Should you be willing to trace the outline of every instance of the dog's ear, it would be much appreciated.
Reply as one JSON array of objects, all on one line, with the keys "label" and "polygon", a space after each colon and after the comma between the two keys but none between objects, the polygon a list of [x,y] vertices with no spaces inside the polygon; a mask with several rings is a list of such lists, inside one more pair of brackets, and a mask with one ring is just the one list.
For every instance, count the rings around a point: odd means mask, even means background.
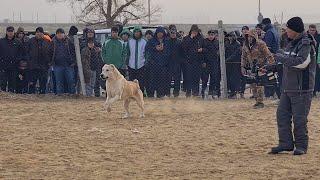
[{"label": "dog's ear", "polygon": [[110,64],[110,66],[113,72],[116,68],[113,64]]}]

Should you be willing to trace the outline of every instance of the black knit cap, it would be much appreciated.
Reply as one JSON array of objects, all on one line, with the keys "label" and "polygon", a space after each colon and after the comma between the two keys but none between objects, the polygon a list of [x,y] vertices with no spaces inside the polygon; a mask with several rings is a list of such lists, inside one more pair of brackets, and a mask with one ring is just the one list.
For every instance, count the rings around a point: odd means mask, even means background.
[{"label": "black knit cap", "polygon": [[58,33],[63,34],[66,32],[61,28],[60,28],[56,30],[56,34],[60,34]]},{"label": "black knit cap", "polygon": [[43,27],[37,27],[36,30],[36,32],[44,33],[44,31]]},{"label": "black knit cap", "polygon": [[287,27],[292,30],[298,33],[300,33],[304,32],[305,28],[304,30],[304,25],[303,20],[299,17],[294,17],[290,19],[289,19],[287,23]]}]

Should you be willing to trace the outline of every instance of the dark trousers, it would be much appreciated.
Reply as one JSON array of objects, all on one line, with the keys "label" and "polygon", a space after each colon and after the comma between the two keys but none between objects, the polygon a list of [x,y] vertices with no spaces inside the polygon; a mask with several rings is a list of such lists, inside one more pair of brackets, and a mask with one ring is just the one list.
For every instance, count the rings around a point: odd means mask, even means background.
[{"label": "dark trousers", "polygon": [[240,93],[243,94],[244,94],[244,93],[246,89],[246,85],[247,81],[246,83],[246,77],[242,75],[240,77]]},{"label": "dark trousers", "polygon": [[221,89],[220,85],[221,79],[221,75],[220,64],[218,63],[211,62],[207,63],[207,68],[202,68],[202,78],[201,76],[202,84],[202,95],[204,95],[204,93],[207,87],[208,81],[210,78],[209,89],[209,95],[213,95],[214,93],[212,92],[215,92],[219,97],[221,94]]},{"label": "dark trousers", "polygon": [[[307,118],[310,110],[312,99],[312,93],[281,93],[280,103],[277,110],[277,120],[279,139],[279,146],[287,148],[293,148],[294,146],[298,149],[307,151],[308,147],[308,133],[307,124],[308,120]],[[293,134],[292,133],[292,121],[294,125]]]},{"label": "dark trousers", "polygon": [[181,75],[182,77],[181,65],[177,63],[173,63],[175,64],[171,64],[169,68],[169,79],[170,83],[167,91],[168,91],[167,93],[170,97],[171,81],[173,81],[173,89],[174,87],[173,93],[174,97],[178,97],[180,92],[181,86]]},{"label": "dark trousers", "polygon": [[199,94],[199,84],[201,76],[201,64],[196,62],[194,63],[186,63],[185,68],[184,84],[186,89],[186,96],[189,97],[190,97],[192,93],[193,96],[198,96]]},{"label": "dark trousers", "polygon": [[139,69],[136,70],[129,67],[128,69],[129,77],[129,81],[139,80],[137,81],[139,81],[139,85],[142,92],[144,93],[145,85],[144,79],[145,71],[145,67],[143,67]]},{"label": "dark trousers", "polygon": [[46,89],[48,78],[48,70],[36,69],[32,70],[30,70],[29,75],[30,79],[29,84],[29,91],[28,93],[32,94],[36,93],[36,85],[39,80],[39,86],[40,84],[39,90],[39,94],[44,94],[46,93]]},{"label": "dark trousers", "polygon": [[16,80],[16,93],[21,94],[28,93],[28,88],[29,78],[29,74],[28,76],[29,72],[26,70],[18,70]]},{"label": "dark trousers", "polygon": [[145,85],[146,93],[147,97],[152,98],[154,98],[154,91],[152,90],[151,83],[151,75],[152,77],[151,72],[152,74],[151,64],[150,66],[149,64],[145,66],[145,75],[144,79],[145,81]]},{"label": "dark trousers", "polygon": [[6,91],[14,93],[16,89],[16,82],[17,74],[16,70],[11,70],[12,69],[8,70],[1,70],[0,73],[0,86],[2,91]]},{"label": "dark trousers", "polygon": [[167,95],[168,90],[167,92],[169,86],[170,86],[169,72],[168,67],[159,65],[152,65],[151,70],[152,68],[151,77],[151,82],[150,86],[152,91],[151,95],[154,95],[156,91],[156,93],[158,98],[161,98]]},{"label": "dark trousers", "polygon": [[227,63],[226,65],[227,81],[228,91],[230,92],[230,96],[234,96],[238,93],[236,92],[240,92],[241,80],[241,70],[240,63]]}]

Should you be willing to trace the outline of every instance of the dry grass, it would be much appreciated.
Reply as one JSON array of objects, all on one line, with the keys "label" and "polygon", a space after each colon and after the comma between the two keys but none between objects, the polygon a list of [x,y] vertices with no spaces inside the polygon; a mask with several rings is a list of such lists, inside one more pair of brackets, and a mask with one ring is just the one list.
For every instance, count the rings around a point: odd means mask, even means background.
[{"label": "dry grass", "polygon": [[102,107],[103,99],[68,98],[23,96],[0,94],[0,179],[126,179],[318,179],[320,175],[320,118],[319,99],[314,101],[309,123],[310,139],[310,149],[308,155],[300,157],[295,157],[290,154],[286,154],[274,156],[267,155],[269,148],[276,145],[277,139],[275,116],[276,107],[271,102],[267,102],[267,107],[262,110],[253,110],[251,106],[253,102],[249,100],[215,101],[185,100],[146,100],[146,119],[137,118],[139,114],[137,106],[132,104],[131,107],[134,117],[127,120],[120,119],[123,109],[120,102],[115,105],[111,114],[107,114]]}]

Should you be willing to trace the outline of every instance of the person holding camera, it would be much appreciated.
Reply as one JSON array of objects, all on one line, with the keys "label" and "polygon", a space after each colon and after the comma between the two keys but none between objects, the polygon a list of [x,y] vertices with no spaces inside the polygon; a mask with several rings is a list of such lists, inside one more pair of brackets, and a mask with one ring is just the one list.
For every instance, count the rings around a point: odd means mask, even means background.
[{"label": "person holding camera", "polygon": [[[274,59],[272,54],[268,48],[266,44],[266,43],[259,39],[257,34],[255,30],[250,30],[249,33],[245,35],[244,45],[243,46],[241,60],[241,71],[243,75],[247,75],[248,74],[246,68],[253,69],[256,67],[260,67],[257,74],[265,74],[265,70],[261,68],[266,65],[266,61],[267,59],[267,64],[274,64]],[[252,83],[253,93],[254,94],[256,101],[256,105],[255,103],[254,108],[264,108],[263,97],[263,87],[261,84],[255,83],[253,85]]]},{"label": "person holding camera", "polygon": [[[292,17],[287,23],[287,27],[286,31],[288,36],[291,40],[290,42],[285,50],[274,55],[275,59],[283,64],[283,82],[282,87],[283,91],[281,95],[280,102],[277,111],[277,120],[279,140],[279,145],[271,149],[270,154],[277,154],[286,151],[294,151],[294,155],[302,155],[307,153],[308,147],[308,133],[307,124],[308,120],[307,118],[310,110],[315,83],[316,63],[316,47],[314,39],[311,34],[307,34],[304,30],[304,23],[300,17]],[[292,129],[292,121],[294,125]]]}]

